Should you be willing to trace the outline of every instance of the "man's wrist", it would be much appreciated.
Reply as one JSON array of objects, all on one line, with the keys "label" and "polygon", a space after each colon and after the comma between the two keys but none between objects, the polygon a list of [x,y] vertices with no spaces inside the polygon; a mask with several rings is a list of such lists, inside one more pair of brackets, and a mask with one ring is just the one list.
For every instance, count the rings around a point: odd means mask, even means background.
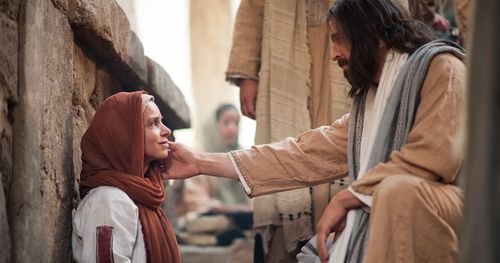
[{"label": "man's wrist", "polygon": [[242,81],[246,79],[250,79],[253,80],[258,81],[258,78],[250,75],[239,73],[226,73],[226,81],[238,87],[240,87]]},{"label": "man's wrist", "polygon": [[358,199],[350,192],[346,189],[344,189],[335,195],[334,199],[341,204],[344,208],[349,209],[358,208],[363,206],[364,204]]},{"label": "man's wrist", "polygon": [[206,159],[204,155],[205,155],[205,153],[195,152],[197,153],[193,153],[194,160],[194,164],[197,170],[198,175],[199,174],[203,174],[204,172],[204,163]]}]

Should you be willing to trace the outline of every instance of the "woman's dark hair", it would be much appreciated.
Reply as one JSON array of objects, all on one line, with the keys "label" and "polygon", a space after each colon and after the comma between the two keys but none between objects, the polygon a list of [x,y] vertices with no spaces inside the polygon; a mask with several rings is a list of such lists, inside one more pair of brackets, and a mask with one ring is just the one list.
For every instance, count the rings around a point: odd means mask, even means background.
[{"label": "woman's dark hair", "polygon": [[238,112],[238,109],[232,104],[222,104],[224,105],[220,105],[216,110],[216,114],[215,115],[217,123],[219,121],[221,116],[223,112],[230,109],[235,111]]},{"label": "woman's dark hair", "polygon": [[348,96],[354,97],[362,93],[367,90],[372,82],[378,66],[379,57],[379,39],[386,43],[387,48],[391,48],[403,53],[412,53],[421,46],[435,39],[434,33],[429,27],[422,23],[413,19],[408,10],[400,4],[393,0],[337,0],[329,11],[328,21],[334,20],[338,29],[350,46],[350,52],[348,78],[352,86]]}]

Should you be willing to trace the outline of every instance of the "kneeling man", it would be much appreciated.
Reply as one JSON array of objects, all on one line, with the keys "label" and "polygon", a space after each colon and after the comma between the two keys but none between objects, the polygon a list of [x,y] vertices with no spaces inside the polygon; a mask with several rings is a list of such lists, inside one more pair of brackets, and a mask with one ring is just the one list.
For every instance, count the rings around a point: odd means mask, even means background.
[{"label": "kneeling man", "polygon": [[[317,226],[317,250],[322,262],[369,262],[455,262],[458,254],[458,228],[462,215],[462,194],[460,188],[453,186],[463,158],[454,152],[454,138],[457,133],[460,109],[463,105],[466,69],[462,61],[465,56],[461,48],[450,42],[435,41],[431,29],[413,19],[406,9],[395,1],[337,0],[329,12],[332,47],[331,57],[343,70],[352,87],[350,94],[354,99],[352,111],[331,125],[304,132],[297,138],[287,138],[271,144],[253,146],[250,150],[233,151],[228,154],[195,153],[176,143],[171,144],[172,158],[165,173],[168,178],[186,178],[200,173],[238,179],[251,197],[323,183],[337,179],[347,172],[354,182],[347,190],[339,193],[332,199]],[[331,232],[335,233],[333,246],[327,247],[327,239]],[[315,253],[316,249],[310,246],[302,251]],[[298,256],[306,260],[307,253]]]}]

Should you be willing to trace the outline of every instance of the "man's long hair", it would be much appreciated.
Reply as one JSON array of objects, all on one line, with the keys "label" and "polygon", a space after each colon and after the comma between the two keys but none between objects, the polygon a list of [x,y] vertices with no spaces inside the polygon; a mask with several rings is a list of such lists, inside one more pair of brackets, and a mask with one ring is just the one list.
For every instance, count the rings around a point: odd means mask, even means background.
[{"label": "man's long hair", "polygon": [[338,29],[350,46],[350,52],[348,78],[352,86],[348,96],[354,97],[362,93],[367,90],[372,82],[378,67],[379,57],[379,45],[381,40],[385,43],[387,48],[396,50],[403,53],[412,53],[421,46],[435,39],[433,31],[424,24],[412,18],[408,10],[400,4],[392,0],[337,0],[329,11],[328,21],[334,20]]}]

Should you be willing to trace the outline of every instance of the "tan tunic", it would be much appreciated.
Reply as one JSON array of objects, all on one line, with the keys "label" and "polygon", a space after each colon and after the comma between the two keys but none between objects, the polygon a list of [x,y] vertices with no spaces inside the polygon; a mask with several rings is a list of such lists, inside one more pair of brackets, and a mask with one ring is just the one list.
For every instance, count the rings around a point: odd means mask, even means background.
[{"label": "tan tunic", "polygon": [[455,17],[460,33],[464,39],[465,40],[467,40],[469,28],[470,23],[472,22],[470,18],[471,14],[471,1],[469,0],[455,0],[454,3]]},{"label": "tan tunic", "polygon": [[[357,191],[369,195],[373,193],[373,187],[384,178],[393,174],[410,174],[427,179],[447,183],[453,183],[462,160],[454,154],[454,138],[458,125],[458,113],[464,98],[465,76],[466,70],[463,63],[451,55],[442,54],[435,57],[431,63],[421,91],[421,101],[416,113],[415,122],[409,134],[408,141],[399,151],[394,151],[387,162],[378,165],[369,170],[362,179],[353,183],[353,188]],[[253,146],[251,149],[231,152],[252,192],[251,196],[257,196],[312,185],[336,179],[346,173],[347,165],[347,142],[349,115],[347,114],[329,126],[324,126],[301,134],[297,139],[289,137],[279,142],[272,144]]]},{"label": "tan tunic", "polygon": [[[416,113],[415,122],[409,134],[407,143],[398,151],[392,152],[388,161],[375,166],[367,172],[363,178],[352,184],[354,191],[372,196],[379,185],[385,178],[400,175],[410,175],[438,185],[452,184],[463,159],[454,152],[455,135],[458,128],[459,108],[463,106],[466,70],[464,64],[452,55],[442,54],[435,57],[431,63],[421,91],[421,101]],[[323,183],[343,176],[347,170],[347,141],[349,121],[349,115],[347,114],[329,126],[321,127],[301,134],[297,139],[289,137],[277,143],[255,146],[248,150],[236,151],[232,154],[244,178],[251,189],[251,195],[256,196]],[[461,213],[460,200],[457,196],[457,190],[450,185],[450,187],[425,187],[426,191],[430,193],[436,192],[436,196],[447,196],[451,198],[439,198],[441,207],[453,207],[453,217],[445,218],[445,225],[455,236],[445,242],[455,249],[450,255],[456,255],[457,241],[456,235],[457,219]],[[419,244],[419,251],[432,251],[434,247]],[[370,242],[367,250],[371,253],[370,245],[379,246],[381,242]],[[400,232],[401,228],[388,228]],[[372,209],[376,209],[377,201],[373,204]],[[439,233],[432,237],[440,239]],[[442,224],[444,220],[434,220]],[[392,235],[398,236],[398,232]]]}]

